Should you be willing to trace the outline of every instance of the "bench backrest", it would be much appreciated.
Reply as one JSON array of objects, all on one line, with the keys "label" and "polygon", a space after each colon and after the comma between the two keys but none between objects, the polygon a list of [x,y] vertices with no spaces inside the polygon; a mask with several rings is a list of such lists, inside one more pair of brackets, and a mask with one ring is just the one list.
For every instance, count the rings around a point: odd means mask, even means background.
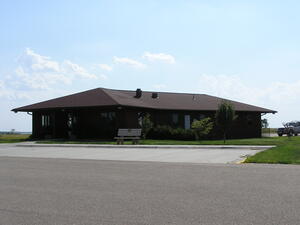
[{"label": "bench backrest", "polygon": [[141,133],[142,129],[118,129],[118,136],[123,137],[140,137],[141,135]]}]

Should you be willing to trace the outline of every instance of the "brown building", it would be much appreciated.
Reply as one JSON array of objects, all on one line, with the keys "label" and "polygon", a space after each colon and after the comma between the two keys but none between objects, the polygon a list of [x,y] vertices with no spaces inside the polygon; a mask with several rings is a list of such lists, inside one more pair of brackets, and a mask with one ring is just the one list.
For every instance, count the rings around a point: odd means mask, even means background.
[{"label": "brown building", "polygon": [[[181,127],[189,130],[193,119],[200,119],[208,116],[213,118],[220,102],[224,99],[203,94],[172,93],[162,92],[145,92],[138,89],[136,91],[116,90],[100,88],[90,90],[34,104],[14,109],[11,111],[18,112],[32,112],[32,135],[36,138],[111,138],[115,136],[118,128],[136,128],[140,126],[141,118],[145,113],[149,113],[154,126],[159,125],[168,125],[174,127]],[[229,134],[229,138],[240,138],[261,137],[261,115],[267,113],[277,113],[275,111],[242,103],[228,100],[234,107],[238,116]],[[214,136],[219,136],[216,130]]]}]

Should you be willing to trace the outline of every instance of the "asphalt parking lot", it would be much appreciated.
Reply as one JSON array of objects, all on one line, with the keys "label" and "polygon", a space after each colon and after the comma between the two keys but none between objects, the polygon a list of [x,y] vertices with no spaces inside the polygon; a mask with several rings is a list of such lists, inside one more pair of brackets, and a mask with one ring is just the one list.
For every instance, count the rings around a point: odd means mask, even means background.
[{"label": "asphalt parking lot", "polygon": [[260,225],[298,225],[300,220],[300,167],[291,165],[218,164],[141,162],[64,159],[50,159],[6,157],[2,156],[0,160],[0,224],[7,225],[128,225],[164,225],[168,224],[185,225],[208,225],[215,224]]}]

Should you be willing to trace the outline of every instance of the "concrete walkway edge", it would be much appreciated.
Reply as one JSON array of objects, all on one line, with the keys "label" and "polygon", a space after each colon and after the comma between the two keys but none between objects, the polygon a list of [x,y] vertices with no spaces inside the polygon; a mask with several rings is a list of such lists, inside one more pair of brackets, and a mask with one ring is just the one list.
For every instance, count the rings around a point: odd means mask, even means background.
[{"label": "concrete walkway edge", "polygon": [[171,149],[232,149],[230,150],[239,149],[264,150],[277,146],[264,146],[260,145],[256,146],[250,145],[116,145],[102,144],[104,145],[98,144],[41,144],[30,142],[28,143],[20,143],[15,145],[18,147],[68,147],[72,148],[77,147],[83,148],[81,147],[88,148],[119,148],[117,149],[124,148],[147,148],[154,149],[158,148]]}]

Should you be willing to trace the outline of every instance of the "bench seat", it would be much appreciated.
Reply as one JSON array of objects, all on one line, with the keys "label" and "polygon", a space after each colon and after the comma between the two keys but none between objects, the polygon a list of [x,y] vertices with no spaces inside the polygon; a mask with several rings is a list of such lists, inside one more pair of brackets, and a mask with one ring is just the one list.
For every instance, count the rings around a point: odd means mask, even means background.
[{"label": "bench seat", "polygon": [[118,129],[118,132],[117,137],[113,138],[117,140],[117,144],[124,144],[124,140],[132,140],[132,144],[138,144],[139,141],[141,137],[141,129]]}]

